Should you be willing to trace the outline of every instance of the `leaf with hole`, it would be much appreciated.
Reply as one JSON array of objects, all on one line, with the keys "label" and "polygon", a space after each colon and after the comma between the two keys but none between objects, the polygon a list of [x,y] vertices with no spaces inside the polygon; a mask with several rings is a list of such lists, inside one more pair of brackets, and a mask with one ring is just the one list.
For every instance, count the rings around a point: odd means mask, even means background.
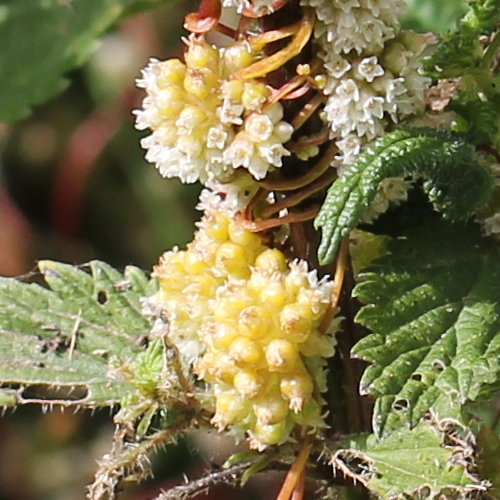
[{"label": "leaf with hole", "polygon": [[0,403],[10,405],[28,403],[55,403],[60,405],[93,407],[114,405],[133,388],[124,379],[109,373],[108,360],[112,355],[130,361],[143,351],[138,341],[143,335],[147,335],[151,327],[150,320],[141,314],[141,298],[152,294],[156,285],[138,268],[128,266],[122,274],[103,262],[91,261],[84,269],[69,265],[50,261],[41,261],[38,266],[49,288],[33,283],[24,283],[12,278],[0,278],[0,384],[3,388]]},{"label": "leaf with hole", "polygon": [[364,373],[361,383],[361,391],[376,396],[374,427],[378,434],[383,434],[402,425],[414,425],[430,410],[441,418],[459,416],[460,405],[486,395],[499,383],[500,366],[500,251],[483,241],[476,226],[461,224],[449,225],[439,220],[433,220],[395,240],[389,245],[390,254],[375,262],[367,272],[361,274],[354,293],[364,305],[355,319],[372,332],[354,346],[352,354],[371,363]]},{"label": "leaf with hole", "polygon": [[467,462],[459,457],[473,454],[472,443],[465,438],[461,439],[456,436],[456,428],[444,426],[441,428],[428,422],[421,422],[415,429],[402,428],[383,440],[379,440],[373,435],[360,435],[344,439],[341,445],[346,446],[333,454],[332,465],[349,477],[362,484],[373,494],[384,500],[404,498],[466,498],[486,489],[467,469]]}]

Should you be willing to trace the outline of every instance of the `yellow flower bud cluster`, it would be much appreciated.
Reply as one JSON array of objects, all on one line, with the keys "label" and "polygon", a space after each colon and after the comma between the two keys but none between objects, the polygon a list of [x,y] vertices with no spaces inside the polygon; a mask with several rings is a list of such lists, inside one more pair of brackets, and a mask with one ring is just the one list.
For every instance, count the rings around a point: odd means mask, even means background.
[{"label": "yellow flower bud cluster", "polygon": [[195,238],[186,251],[174,251],[165,253],[153,274],[159,279],[160,290],[153,299],[168,317],[170,324],[169,337],[197,376],[209,385],[204,394],[208,403],[214,406],[213,424],[221,430],[228,427],[233,431],[249,433],[251,446],[258,449],[287,440],[295,425],[322,426],[320,391],[324,389],[324,358],[333,355],[335,341],[331,335],[320,332],[320,326],[329,303],[332,283],[327,280],[318,280],[315,272],[309,272],[306,263],[301,261],[288,262],[282,252],[265,246],[257,235],[245,230],[220,210],[206,214]]},{"label": "yellow flower bud cluster", "polygon": [[269,170],[281,166],[283,157],[291,153],[282,145],[289,140],[293,132],[293,126],[282,120],[283,112],[281,104],[276,103],[265,110],[261,108],[271,93],[266,85],[254,79],[243,80],[232,78],[235,72],[252,64],[261,54],[254,52],[248,43],[240,40],[225,48],[219,49],[207,43],[203,37],[191,36],[187,41],[188,48],[185,54],[185,63],[178,59],[162,61],[152,59],[137,81],[137,85],[145,89],[147,94],[142,104],[142,109],[136,110],[136,127],[141,130],[151,128],[152,134],[142,140],[142,146],[147,150],[146,159],[155,164],[163,177],[177,177],[188,183],[199,181],[205,184],[209,181],[230,182],[237,176],[236,169],[243,167],[256,179],[264,178]]}]

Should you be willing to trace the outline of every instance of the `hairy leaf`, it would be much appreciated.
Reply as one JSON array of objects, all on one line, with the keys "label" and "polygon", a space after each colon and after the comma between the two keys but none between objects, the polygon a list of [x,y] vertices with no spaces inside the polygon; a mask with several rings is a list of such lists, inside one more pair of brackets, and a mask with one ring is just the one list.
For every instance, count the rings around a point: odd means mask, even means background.
[{"label": "hairy leaf", "polygon": [[459,23],[456,29],[443,35],[439,44],[432,55],[424,59],[423,67],[426,74],[434,78],[455,78],[475,71],[481,64],[483,53],[479,35],[491,33],[500,20],[500,0],[471,0],[469,4],[469,9]]},{"label": "hairy leaf", "polygon": [[366,151],[359,158],[330,188],[322,208],[315,221],[316,228],[322,228],[322,239],[318,252],[320,263],[327,264],[334,258],[340,243],[359,222],[364,212],[377,193],[381,180],[390,177],[416,175],[425,178],[423,187],[434,207],[446,217],[453,220],[468,218],[475,209],[484,204],[492,192],[493,184],[491,173],[485,168],[479,165],[474,156],[474,148],[465,142],[461,136],[443,130],[423,129],[395,130],[379,139]]},{"label": "hairy leaf", "polygon": [[3,394],[11,396],[10,403],[3,396],[0,403],[11,404],[13,396],[17,404],[34,402],[86,406],[114,405],[132,388],[123,378],[110,376],[108,372],[108,357],[118,354],[121,359],[131,358],[142,351],[137,340],[150,331],[150,321],[141,315],[140,298],[151,294],[155,285],[136,267],[127,267],[123,275],[103,262],[93,261],[88,264],[89,273],[70,265],[43,260],[38,265],[50,289],[34,284],[23,283],[12,278],[0,278],[0,384],[4,387]]},{"label": "hairy leaf", "polygon": [[500,255],[499,249],[485,247],[475,227],[464,225],[448,225],[441,220],[425,224],[389,245],[391,254],[376,261],[368,272],[359,276],[361,281],[353,292],[365,305],[358,314],[356,320],[373,331],[353,348],[353,354],[371,363],[364,373],[361,384],[361,391],[377,396],[374,415],[374,429],[380,434],[409,423],[414,425],[430,410],[441,417],[459,416],[460,404],[482,397],[498,383],[500,372]]},{"label": "hairy leaf", "polygon": [[[442,429],[427,422],[422,422],[413,429],[401,428],[390,436],[380,441],[373,435],[365,436],[356,436],[346,441],[347,449],[338,450],[333,456],[332,465],[362,484],[372,493],[383,499],[410,498],[454,498],[461,494],[460,498],[465,498],[465,494],[484,489],[472,475],[468,473],[465,460],[460,460],[461,455],[471,454],[473,448],[465,441],[456,441],[450,446],[450,430]],[[443,496],[439,497],[440,492]]]},{"label": "hairy leaf", "polygon": [[448,109],[454,111],[457,115],[455,122],[455,130],[465,133],[469,141],[477,145],[492,144],[496,143],[500,127],[500,92],[491,99],[485,102],[479,99],[468,100],[465,96],[459,95],[457,99],[452,101]]},{"label": "hairy leaf", "polygon": [[164,2],[166,0],[101,0],[97,1],[79,0],[62,1],[58,0],[15,0],[0,3],[0,78],[3,90],[0,94],[0,121],[19,119],[28,114],[30,107],[46,100],[62,90],[67,82],[61,77],[66,72],[84,63],[95,49],[98,37],[120,18],[138,8],[147,8]]}]

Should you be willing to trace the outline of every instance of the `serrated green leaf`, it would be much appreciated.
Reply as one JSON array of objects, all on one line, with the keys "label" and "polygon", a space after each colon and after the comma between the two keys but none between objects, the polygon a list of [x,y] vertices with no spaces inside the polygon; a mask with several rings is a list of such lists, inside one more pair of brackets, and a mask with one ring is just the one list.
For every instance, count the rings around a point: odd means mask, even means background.
[{"label": "serrated green leaf", "polygon": [[113,378],[108,373],[108,357],[119,355],[121,359],[134,358],[141,350],[136,340],[150,331],[150,321],[141,314],[140,298],[154,293],[155,283],[147,278],[142,271],[134,267],[127,267],[123,275],[103,262],[93,261],[87,266],[91,273],[70,265],[49,261],[41,261],[38,266],[50,288],[20,282],[12,278],[0,278],[0,385],[20,388],[16,393],[18,405],[30,402],[85,406],[113,405],[131,390],[131,385],[122,378]]},{"label": "serrated green leaf", "polygon": [[[348,448],[337,451],[333,456],[332,465],[363,485],[372,493],[385,500],[413,497],[418,493],[422,494],[416,498],[437,498],[440,492],[444,492],[443,498],[453,498],[445,493],[462,494],[465,499],[465,494],[484,489],[475,478],[468,473],[465,462],[454,459],[457,454],[465,451],[459,444],[454,448],[445,444],[445,433],[427,422],[422,422],[412,430],[403,427],[382,441],[377,440],[374,435],[352,437],[347,444]],[[462,446],[467,447],[465,442]]]},{"label": "serrated green leaf", "polygon": [[434,207],[446,217],[453,220],[468,218],[474,210],[485,203],[493,190],[493,181],[490,171],[479,164],[474,156],[474,148],[465,142],[461,136],[447,131],[421,128],[394,131],[379,139],[361,155],[355,163],[347,168],[343,175],[332,184],[320,212],[315,221],[315,226],[322,229],[322,239],[318,252],[320,263],[327,264],[333,260],[341,242],[358,223],[371,202],[377,194],[380,183],[385,178],[401,176],[422,176],[425,180],[423,187]]},{"label": "serrated green leaf", "polygon": [[0,80],[2,84],[2,91],[0,95],[0,121],[14,120],[26,116],[32,106],[41,103],[62,90],[67,83],[62,77],[66,72],[84,63],[89,57],[96,47],[98,37],[120,18],[137,8],[145,8],[162,3],[166,0],[157,0],[145,2],[140,0],[102,0],[98,1],[80,0],[63,1],[57,0],[17,0],[0,2]]},{"label": "serrated green leaf", "polygon": [[360,282],[353,292],[365,306],[358,313],[356,320],[373,331],[353,348],[353,354],[372,363],[364,372],[361,384],[361,391],[377,396],[374,415],[374,429],[380,434],[409,423],[414,425],[430,410],[442,417],[459,416],[460,405],[481,395],[498,381],[500,373],[500,254],[497,248],[486,248],[475,226],[449,225],[441,221],[432,221],[389,244],[391,254],[377,261],[367,273],[360,275]]}]

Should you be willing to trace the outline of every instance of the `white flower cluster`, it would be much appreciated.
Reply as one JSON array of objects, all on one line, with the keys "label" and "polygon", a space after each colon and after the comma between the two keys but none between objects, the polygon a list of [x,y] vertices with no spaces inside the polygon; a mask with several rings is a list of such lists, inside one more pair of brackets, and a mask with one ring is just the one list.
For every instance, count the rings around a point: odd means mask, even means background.
[{"label": "white flower cluster", "polygon": [[282,145],[291,138],[293,127],[282,120],[283,112],[281,104],[276,103],[265,109],[261,109],[270,93],[266,85],[256,80],[229,79],[236,71],[253,63],[258,55],[252,53],[250,46],[243,42],[237,42],[227,48],[219,49],[209,45],[203,38],[191,36],[189,40],[184,63],[177,59],[164,61],[152,60],[142,72],[142,78],[137,81],[137,85],[145,89],[147,94],[142,109],[136,111],[136,127],[141,130],[149,128],[153,131],[151,135],[143,139],[141,144],[147,150],[146,159],[154,163],[163,177],[178,177],[184,182],[228,182],[237,177],[236,169],[244,169],[256,179],[264,178],[268,171],[282,166],[282,157],[291,153]]},{"label": "white flower cluster", "polygon": [[343,166],[350,164],[366,143],[383,134],[389,121],[396,122],[420,111],[424,106],[424,91],[431,81],[418,73],[420,66],[417,59],[425,47],[428,38],[409,32],[400,32],[400,19],[405,9],[405,2],[398,0],[302,0],[302,4],[314,7],[317,15],[315,33],[320,49],[319,55],[323,59],[326,76],[323,91],[328,96],[322,117],[329,124],[332,139],[336,139],[340,154],[337,158]]},{"label": "white flower cluster", "polygon": [[315,35],[320,41],[321,45],[336,54],[342,53],[347,54],[355,51],[359,54],[373,54],[379,52],[383,47],[386,41],[395,37],[400,28],[400,19],[404,13],[406,4],[403,0],[302,0],[302,4],[314,7],[319,21],[315,27]]}]

